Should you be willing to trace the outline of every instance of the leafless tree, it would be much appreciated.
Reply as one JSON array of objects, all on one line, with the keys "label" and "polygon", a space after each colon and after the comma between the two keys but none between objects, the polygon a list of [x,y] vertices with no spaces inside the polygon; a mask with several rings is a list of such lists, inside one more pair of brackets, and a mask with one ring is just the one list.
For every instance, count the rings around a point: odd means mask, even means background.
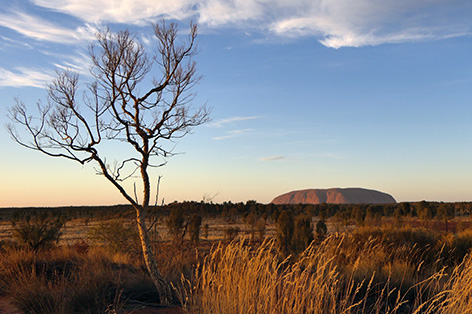
[{"label": "leafless tree", "polygon": [[[144,47],[135,36],[126,31],[114,32],[107,30],[98,34],[96,44],[91,46],[90,53],[92,64],[90,71],[95,80],[83,89],[83,97],[79,97],[79,74],[68,71],[57,73],[57,77],[48,87],[48,100],[46,105],[39,101],[33,114],[29,113],[25,104],[19,98],[9,112],[11,123],[6,126],[13,139],[21,145],[53,157],[62,157],[83,164],[94,162],[98,166],[96,171],[114,185],[135,210],[144,259],[148,270],[158,290],[162,304],[171,303],[172,291],[160,272],[154,256],[145,217],[151,202],[151,182],[149,174],[150,167],[158,167],[166,164],[166,158],[172,155],[172,141],[186,135],[192,128],[208,121],[210,113],[205,106],[193,108],[191,104],[195,94],[191,91],[199,79],[193,58],[196,53],[195,44],[197,25],[191,24],[188,40],[182,42],[178,40],[176,24],[162,22],[153,26],[158,43],[153,56],[149,58]],[[107,149],[104,144],[112,142],[132,148],[125,159],[113,155],[114,163],[110,164],[106,161]],[[135,189],[130,194],[123,182],[131,177],[138,177],[143,186],[142,199],[138,200]],[[157,72],[158,77],[148,78]],[[21,137],[26,132],[28,140]]]}]

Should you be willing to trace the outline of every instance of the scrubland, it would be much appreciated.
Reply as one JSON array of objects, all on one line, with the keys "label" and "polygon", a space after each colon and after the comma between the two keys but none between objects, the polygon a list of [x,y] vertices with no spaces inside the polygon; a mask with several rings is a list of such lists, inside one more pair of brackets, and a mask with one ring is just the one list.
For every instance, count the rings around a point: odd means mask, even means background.
[{"label": "scrubland", "polygon": [[[230,218],[223,216],[203,217],[202,227],[196,240],[170,234],[164,217],[158,222],[152,232],[156,255],[162,272],[174,289],[174,304],[187,313],[460,313],[472,312],[472,257],[469,253],[472,243],[472,231],[468,227],[468,216],[450,218],[449,226],[464,226],[447,232],[437,227],[440,220],[420,220],[416,217],[377,217],[375,224],[371,221],[340,220],[334,214],[326,219],[328,232],[319,237],[313,229],[313,241],[303,251],[285,255],[280,248],[277,220],[265,217],[264,233],[254,228],[248,216],[232,214]],[[120,217],[101,216],[86,220],[82,217],[67,220],[61,228],[60,237],[43,246],[33,249],[22,244],[13,231],[23,226],[20,219],[3,219],[0,247],[0,297],[9,297],[22,313],[136,313],[141,308],[159,304],[152,282],[149,278],[143,264],[132,219],[120,214]],[[312,214],[312,227],[321,217]]]}]

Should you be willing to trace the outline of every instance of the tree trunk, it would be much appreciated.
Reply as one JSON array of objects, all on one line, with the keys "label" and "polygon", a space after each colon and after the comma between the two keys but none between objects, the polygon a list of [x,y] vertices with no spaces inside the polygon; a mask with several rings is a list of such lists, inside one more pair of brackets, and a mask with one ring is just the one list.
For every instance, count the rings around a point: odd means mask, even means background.
[{"label": "tree trunk", "polygon": [[142,209],[137,209],[137,222],[139,234],[141,242],[144,260],[149,273],[157,289],[159,296],[161,304],[168,305],[172,304],[172,292],[169,285],[164,278],[158,268],[157,263],[154,256],[151,244],[146,227],[145,216],[142,211]]}]

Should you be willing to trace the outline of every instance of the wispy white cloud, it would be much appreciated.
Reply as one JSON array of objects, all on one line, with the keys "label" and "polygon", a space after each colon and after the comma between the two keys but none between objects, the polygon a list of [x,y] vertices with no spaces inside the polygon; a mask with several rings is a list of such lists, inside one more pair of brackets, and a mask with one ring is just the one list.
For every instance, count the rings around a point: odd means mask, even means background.
[{"label": "wispy white cloud", "polygon": [[207,124],[207,126],[216,127],[221,127],[224,125],[236,122],[251,120],[254,120],[260,118],[257,116],[247,116],[245,117],[235,117],[223,119]]},{"label": "wispy white cloud", "polygon": [[241,130],[235,130],[226,132],[227,135],[216,137],[211,138],[214,140],[222,140],[232,138],[234,138],[244,133],[246,133],[252,131],[252,129],[243,129]]},{"label": "wispy white cloud", "polygon": [[232,24],[238,26],[245,23],[252,22],[263,19],[264,16],[267,11],[263,1],[243,0],[226,1],[218,0],[206,0],[208,1],[203,1],[199,7],[198,16],[199,14],[199,23],[202,23],[211,27],[221,26],[223,25],[227,26]]},{"label": "wispy white cloud", "polygon": [[315,158],[332,159],[339,160],[343,159],[340,155],[332,153],[316,153],[314,154],[308,154],[310,155],[303,154],[295,156],[289,157],[278,155],[271,156],[260,158],[260,161],[284,161],[297,160],[311,158]]},{"label": "wispy white cloud", "polygon": [[278,161],[286,159],[286,157],[278,155],[274,156],[264,157],[260,158],[260,161]]},{"label": "wispy white cloud", "polygon": [[194,0],[179,0],[167,1],[145,0],[136,1],[122,0],[32,0],[35,4],[52,10],[72,15],[90,23],[125,23],[143,25],[160,18],[183,20],[195,14],[195,9],[199,2]]},{"label": "wispy white cloud", "polygon": [[46,84],[54,79],[54,74],[50,71],[39,69],[35,69],[19,67],[11,71],[0,67],[0,87],[35,87],[42,88],[46,87]]},{"label": "wispy white cloud", "polygon": [[57,69],[64,70],[70,70],[78,73],[82,75],[90,76],[90,70],[89,70],[92,65],[90,56],[82,51],[75,54],[65,56],[61,56],[61,62],[53,64]]},{"label": "wispy white cloud", "polygon": [[0,26],[9,28],[23,35],[37,40],[68,44],[75,43],[82,41],[88,41],[94,39],[97,31],[94,27],[88,24],[72,29],[65,28],[41,18],[19,11],[12,11],[0,13]]},{"label": "wispy white cloud", "polygon": [[24,42],[0,35],[0,42],[1,40],[0,50],[7,49],[8,49],[11,47],[25,47],[31,49],[32,49],[32,46],[29,44]]},{"label": "wispy white cloud", "polygon": [[38,18],[18,12],[0,14],[0,25],[11,28],[27,36],[38,39],[59,42],[71,42],[81,38],[87,38],[94,34],[92,25],[103,23],[120,23],[142,25],[164,18],[182,20],[192,18],[206,28],[232,27],[264,37],[268,34],[274,34],[280,37],[301,37],[308,36],[316,38],[325,46],[336,48],[349,46],[356,47],[371,45],[441,39],[451,37],[472,34],[472,2],[463,0],[419,0],[415,1],[393,0],[243,0],[184,0],[164,1],[146,0],[136,1],[132,3],[128,0],[31,0],[38,6],[79,18],[87,25],[72,31]]},{"label": "wispy white cloud", "polygon": [[354,47],[392,43],[418,41],[430,39],[440,39],[453,36],[460,36],[470,33],[472,28],[472,23],[468,17],[472,12],[472,6],[468,1],[454,0],[448,2],[437,0],[430,1],[364,0],[353,1],[347,0],[331,0],[329,1],[313,1],[310,6],[305,0],[295,12],[273,22],[269,28],[274,32],[282,36],[296,37],[305,36],[317,36],[322,44],[329,47],[338,48],[347,46]]}]

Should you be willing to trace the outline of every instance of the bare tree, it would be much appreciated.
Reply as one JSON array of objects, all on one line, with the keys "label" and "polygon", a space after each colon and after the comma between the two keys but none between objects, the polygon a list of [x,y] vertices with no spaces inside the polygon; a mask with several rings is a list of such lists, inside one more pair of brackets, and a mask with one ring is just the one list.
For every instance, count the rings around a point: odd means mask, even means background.
[{"label": "bare tree", "polygon": [[[114,185],[135,210],[144,259],[148,270],[159,292],[161,303],[168,304],[172,298],[172,291],[160,272],[154,256],[145,217],[151,202],[151,181],[149,175],[150,167],[164,166],[166,158],[172,155],[172,141],[186,135],[192,128],[208,121],[210,113],[205,106],[194,108],[190,105],[195,95],[190,91],[199,80],[192,57],[196,54],[195,43],[198,28],[191,23],[188,41],[180,43],[177,36],[177,25],[162,23],[154,25],[154,31],[158,44],[153,56],[149,58],[143,45],[129,31],[113,32],[107,30],[97,35],[97,44],[89,49],[92,62],[90,71],[95,80],[84,89],[83,97],[79,97],[79,75],[68,71],[57,73],[57,77],[48,87],[48,104],[37,103],[35,115],[30,115],[25,104],[18,99],[9,112],[11,122],[7,128],[14,140],[23,146],[53,157],[62,157],[83,164],[94,162],[98,165],[97,172]],[[123,159],[113,155],[114,163],[110,164],[106,161],[107,150],[104,144],[111,142],[131,147],[130,155]],[[141,202],[136,196],[136,187],[132,193],[125,188],[124,181],[132,177],[139,177],[143,188]],[[15,126],[21,127],[21,134],[26,133],[29,140],[23,140]],[[157,67],[159,78],[147,79],[155,72]],[[151,159],[160,161],[151,164]]]}]

